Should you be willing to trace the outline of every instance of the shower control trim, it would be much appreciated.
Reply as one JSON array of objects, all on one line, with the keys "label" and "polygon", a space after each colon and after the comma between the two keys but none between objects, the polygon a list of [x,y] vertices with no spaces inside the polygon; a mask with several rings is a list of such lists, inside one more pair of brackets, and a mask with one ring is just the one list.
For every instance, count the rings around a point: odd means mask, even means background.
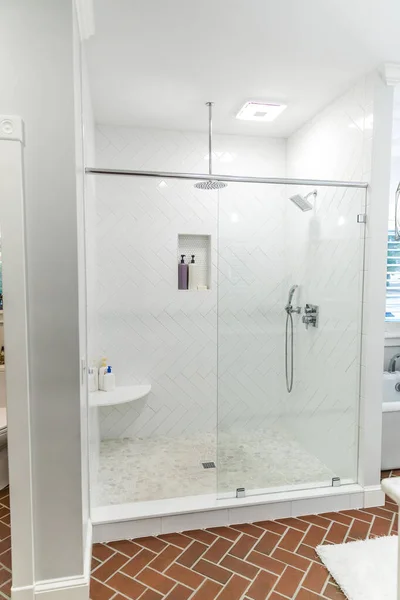
[{"label": "shower control trim", "polygon": [[307,303],[305,306],[304,313],[305,313],[302,318],[302,321],[305,325],[307,330],[309,326],[318,327],[319,317],[319,306]]}]

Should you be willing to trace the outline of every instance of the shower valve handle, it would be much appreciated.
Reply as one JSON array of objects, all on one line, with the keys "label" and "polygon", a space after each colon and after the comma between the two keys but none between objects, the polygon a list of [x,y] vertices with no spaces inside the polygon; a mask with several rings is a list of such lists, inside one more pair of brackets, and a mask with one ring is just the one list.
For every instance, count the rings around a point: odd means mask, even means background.
[{"label": "shower valve handle", "polygon": [[316,305],[308,304],[308,302],[305,306],[304,311],[305,314],[303,315],[302,320],[308,330],[308,326],[310,325],[314,327],[318,327],[319,313],[319,307]]}]

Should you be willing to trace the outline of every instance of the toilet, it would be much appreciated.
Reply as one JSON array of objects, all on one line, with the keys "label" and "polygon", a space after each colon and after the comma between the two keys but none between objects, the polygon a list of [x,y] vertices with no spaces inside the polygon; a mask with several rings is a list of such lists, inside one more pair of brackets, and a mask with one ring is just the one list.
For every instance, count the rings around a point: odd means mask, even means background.
[{"label": "toilet", "polygon": [[4,365],[0,365],[0,490],[7,486],[9,482],[8,471],[8,462],[7,439],[7,417],[6,398],[5,375],[5,369]]}]

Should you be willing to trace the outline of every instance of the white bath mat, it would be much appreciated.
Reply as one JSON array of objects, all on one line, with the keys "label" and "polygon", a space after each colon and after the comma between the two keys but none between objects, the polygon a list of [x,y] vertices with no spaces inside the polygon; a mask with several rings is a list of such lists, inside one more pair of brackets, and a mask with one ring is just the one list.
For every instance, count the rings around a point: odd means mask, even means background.
[{"label": "white bath mat", "polygon": [[367,540],[335,545],[321,545],[316,548],[316,552],[349,600],[397,600],[397,567],[398,539],[396,535]]}]

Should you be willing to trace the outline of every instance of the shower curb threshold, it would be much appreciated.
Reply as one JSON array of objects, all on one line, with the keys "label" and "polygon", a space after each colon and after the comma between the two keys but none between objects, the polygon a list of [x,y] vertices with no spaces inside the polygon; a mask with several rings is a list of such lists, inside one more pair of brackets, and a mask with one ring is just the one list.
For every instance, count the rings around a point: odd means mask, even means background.
[{"label": "shower curb threshold", "polygon": [[94,542],[114,541],[175,532],[265,520],[271,520],[289,517],[384,505],[384,495],[379,485],[364,487],[358,484],[349,484],[338,487],[331,487],[273,493],[247,497],[238,499],[234,498],[217,499],[215,494],[109,506],[92,509],[93,537]]}]

